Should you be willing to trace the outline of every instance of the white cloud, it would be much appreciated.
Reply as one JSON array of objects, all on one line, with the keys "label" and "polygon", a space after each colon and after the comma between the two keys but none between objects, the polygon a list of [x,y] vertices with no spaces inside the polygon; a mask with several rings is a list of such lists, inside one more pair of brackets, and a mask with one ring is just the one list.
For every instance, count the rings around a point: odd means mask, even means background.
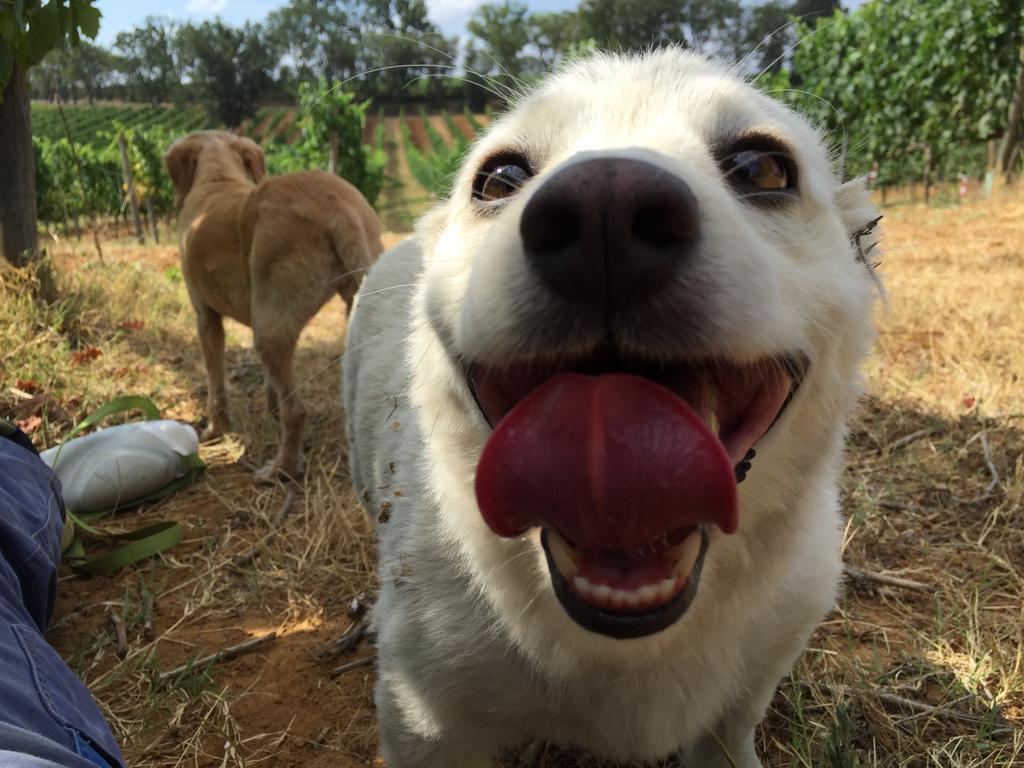
[{"label": "white cloud", "polygon": [[222,12],[228,4],[229,0],[188,0],[186,7],[186,11],[191,14],[202,15],[214,15]]}]

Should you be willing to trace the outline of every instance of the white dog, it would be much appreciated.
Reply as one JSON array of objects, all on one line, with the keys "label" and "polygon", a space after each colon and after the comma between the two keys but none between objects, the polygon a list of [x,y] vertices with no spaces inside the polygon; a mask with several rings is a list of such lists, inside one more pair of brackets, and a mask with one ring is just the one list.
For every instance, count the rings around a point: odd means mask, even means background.
[{"label": "white dog", "polygon": [[343,368],[355,488],[379,523],[380,593],[374,616],[379,655],[378,706],[381,751],[390,768],[479,768],[503,747],[536,741],[576,746],[608,759],[648,761],[679,753],[687,766],[759,766],[753,735],[775,689],[836,597],[841,571],[837,480],[847,416],[859,395],[858,366],[870,346],[873,285],[858,233],[874,216],[862,184],[839,185],[820,137],[803,120],[726,70],[678,49],[638,56],[597,56],[573,63],[519,102],[475,144],[447,200],[423,219],[414,238],[385,255],[360,290]]}]

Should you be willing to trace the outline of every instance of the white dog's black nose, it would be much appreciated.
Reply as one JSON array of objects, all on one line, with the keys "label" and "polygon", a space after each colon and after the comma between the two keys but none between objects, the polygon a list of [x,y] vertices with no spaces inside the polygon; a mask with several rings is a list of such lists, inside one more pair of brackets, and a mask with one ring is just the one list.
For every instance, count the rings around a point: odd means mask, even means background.
[{"label": "white dog's black nose", "polygon": [[553,293],[606,316],[644,302],[668,285],[700,238],[697,200],[684,179],[649,162],[625,158],[593,158],[571,164],[546,180],[528,202],[521,217],[520,230],[527,258]]}]

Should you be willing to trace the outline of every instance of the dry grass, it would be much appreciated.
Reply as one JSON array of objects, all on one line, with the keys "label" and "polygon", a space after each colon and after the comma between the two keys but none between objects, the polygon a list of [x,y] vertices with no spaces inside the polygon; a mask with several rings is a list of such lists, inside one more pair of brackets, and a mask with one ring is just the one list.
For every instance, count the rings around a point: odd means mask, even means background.
[{"label": "dry grass", "polygon": [[[893,309],[883,316],[879,350],[868,367],[870,394],[853,430],[844,487],[848,514],[846,559],[863,568],[924,582],[926,592],[865,582],[851,583],[839,607],[819,629],[790,679],[782,684],[758,738],[766,766],[946,766],[953,768],[1024,765],[1024,391],[1024,320],[1018,312],[1024,292],[1024,203],[1018,198],[951,209],[902,208],[888,212],[884,269]],[[203,481],[155,507],[117,517],[110,528],[172,517],[186,525],[186,541],[167,555],[115,576],[86,580],[65,572],[52,641],[93,689],[134,766],[361,766],[376,762],[371,668],[360,668],[333,680],[314,653],[349,626],[348,605],[356,594],[373,591],[373,537],[348,483],[337,365],[345,325],[340,305],[330,304],[305,334],[298,362],[304,397],[315,408],[308,434],[309,472],[289,515],[276,522],[289,488],[252,486],[250,470],[268,456],[277,431],[263,410],[262,377],[244,328],[230,327],[229,369],[237,434],[203,449],[209,468]],[[118,393],[147,393],[172,416],[197,421],[205,388],[187,301],[171,248],[107,244],[107,263],[99,266],[83,243],[53,247],[63,298],[48,309],[31,302],[27,277],[0,272],[0,413],[22,419],[41,443],[54,441],[76,418]],[[212,651],[272,631],[280,636],[253,654],[157,685],[154,675]],[[537,761],[547,768],[592,765],[586,757],[546,750]],[[250,564],[235,565],[232,559],[264,540],[272,529],[277,535]],[[120,658],[110,614],[125,622],[129,646]],[[76,354],[97,347],[102,355]]]}]

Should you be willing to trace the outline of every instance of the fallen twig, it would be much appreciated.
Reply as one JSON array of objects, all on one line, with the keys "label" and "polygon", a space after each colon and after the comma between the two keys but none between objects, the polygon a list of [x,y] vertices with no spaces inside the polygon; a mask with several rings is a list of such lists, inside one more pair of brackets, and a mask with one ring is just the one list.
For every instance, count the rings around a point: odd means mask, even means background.
[{"label": "fallen twig", "polygon": [[990,445],[984,432],[980,436],[985,462],[992,478],[990,482],[985,489],[985,494],[991,494],[999,484],[1001,480],[1000,476],[993,462]]},{"label": "fallen twig", "polygon": [[358,617],[341,636],[330,642],[317,653],[317,659],[321,661],[329,660],[353,651],[365,636],[367,632],[367,625],[363,617]]},{"label": "fallen twig", "polygon": [[375,663],[376,659],[376,655],[370,655],[341,665],[330,672],[330,677],[335,678],[351,670],[371,665]]},{"label": "fallen twig", "polygon": [[[887,691],[870,688],[857,688],[843,684],[830,684],[819,682],[798,681],[791,678],[789,682],[794,685],[810,690],[814,688],[821,688],[837,696],[843,694],[857,694],[863,696],[874,696],[882,703],[914,711],[919,715],[925,715],[950,719],[975,725],[985,723],[985,717],[952,708],[954,703],[964,700],[963,696],[955,702],[938,705],[933,705],[911,699]],[[994,731],[1002,730],[995,727]]]},{"label": "fallen twig", "polygon": [[933,587],[925,583],[868,570],[847,563],[844,567],[846,575],[853,581],[874,583],[916,591],[932,591]]},{"label": "fallen twig", "polygon": [[203,668],[209,665],[232,660],[240,656],[251,652],[276,639],[276,632],[272,632],[223,649],[170,670],[156,675],[155,682],[159,684],[179,676],[190,670]]},{"label": "fallen twig", "polygon": [[921,429],[906,435],[894,441],[886,446],[883,450],[885,452],[892,452],[916,441],[932,435],[940,431],[940,428],[934,426]]},{"label": "fallen twig", "polygon": [[877,501],[879,507],[882,508],[897,511],[920,512],[924,511],[922,507],[915,505],[896,501],[886,500]]},{"label": "fallen twig", "polygon": [[153,621],[153,611],[154,607],[152,594],[147,589],[143,603],[143,618],[142,623],[143,631],[143,635],[147,642],[151,642],[155,636]]},{"label": "fallen twig", "polygon": [[263,548],[271,542],[279,530],[281,523],[291,511],[295,503],[295,495],[293,491],[289,490],[284,502],[270,523],[270,529],[257,544],[242,552],[232,558],[231,564],[237,567],[245,566],[253,562],[260,554]]},{"label": "fallen twig", "polygon": [[914,700],[895,694],[883,691],[871,691],[883,703],[912,710],[922,714],[944,717],[977,725],[983,722],[984,718],[980,716],[952,709],[950,705],[932,705]]},{"label": "fallen twig", "polygon": [[122,660],[127,657],[128,650],[128,646],[125,622],[120,614],[115,610],[111,610],[108,615],[111,624],[115,634],[115,647],[117,656]]}]

